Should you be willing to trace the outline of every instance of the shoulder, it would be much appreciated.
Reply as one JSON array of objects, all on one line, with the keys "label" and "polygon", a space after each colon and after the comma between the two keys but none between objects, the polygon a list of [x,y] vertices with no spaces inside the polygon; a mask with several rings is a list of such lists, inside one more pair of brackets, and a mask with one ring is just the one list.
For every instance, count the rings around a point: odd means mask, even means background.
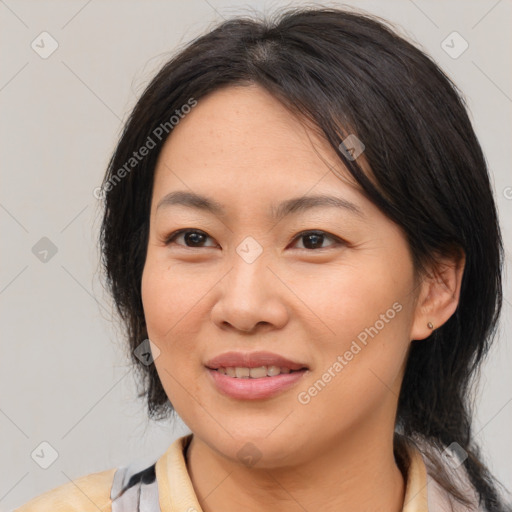
[{"label": "shoulder", "polygon": [[40,495],[34,498],[19,508],[15,509],[16,512],[111,512],[111,500],[110,496],[112,484],[116,468],[104,471],[95,473],[78,478]]}]

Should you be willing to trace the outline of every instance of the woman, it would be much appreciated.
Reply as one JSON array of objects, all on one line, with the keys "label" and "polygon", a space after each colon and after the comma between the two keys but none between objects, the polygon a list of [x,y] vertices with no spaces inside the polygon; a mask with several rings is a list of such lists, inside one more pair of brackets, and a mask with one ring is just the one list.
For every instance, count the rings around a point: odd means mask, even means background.
[{"label": "woman", "polygon": [[497,216],[484,157],[457,89],[428,57],[375,18],[335,9],[291,9],[274,22],[232,19],[192,42],[162,68],[135,106],[111,160],[103,185],[105,205],[101,239],[107,281],[125,325],[133,359],[139,370],[150,417],[160,420],[176,411],[191,430],[149,468],[122,467],[87,476],[33,500],[19,510],[151,510],[172,511],[264,510],[277,505],[280,510],[505,511],[497,484],[481,460],[472,433],[468,395],[473,378],[492,341],[501,306],[502,246]]}]

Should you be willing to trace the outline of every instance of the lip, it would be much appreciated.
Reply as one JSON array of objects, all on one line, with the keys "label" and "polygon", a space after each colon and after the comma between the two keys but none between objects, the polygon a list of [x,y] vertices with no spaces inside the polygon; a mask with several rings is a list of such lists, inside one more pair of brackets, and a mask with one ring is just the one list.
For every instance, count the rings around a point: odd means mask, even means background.
[{"label": "lip", "polygon": [[278,354],[262,351],[256,352],[227,352],[219,355],[207,361],[205,365],[208,369],[215,370],[221,367],[236,367],[255,368],[263,366],[275,366],[288,368],[291,370],[309,369],[306,364],[291,360]]},{"label": "lip", "polygon": [[269,398],[294,386],[309,371],[306,369],[296,371],[286,374],[280,374],[272,377],[252,378],[237,378],[224,375],[213,369],[207,368],[208,373],[218,391],[223,394],[232,398],[243,400],[256,400]]}]

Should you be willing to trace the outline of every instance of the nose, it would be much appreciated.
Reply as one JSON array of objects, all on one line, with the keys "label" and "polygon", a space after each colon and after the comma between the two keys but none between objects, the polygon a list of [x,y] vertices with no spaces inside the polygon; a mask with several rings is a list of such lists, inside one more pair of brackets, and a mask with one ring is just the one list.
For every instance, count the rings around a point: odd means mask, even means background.
[{"label": "nose", "polygon": [[261,256],[250,264],[235,254],[232,268],[225,277],[218,284],[216,301],[211,311],[211,320],[222,330],[234,330],[249,333],[265,330],[282,329],[289,320],[289,309],[286,302],[289,291],[270,268],[266,259]]}]

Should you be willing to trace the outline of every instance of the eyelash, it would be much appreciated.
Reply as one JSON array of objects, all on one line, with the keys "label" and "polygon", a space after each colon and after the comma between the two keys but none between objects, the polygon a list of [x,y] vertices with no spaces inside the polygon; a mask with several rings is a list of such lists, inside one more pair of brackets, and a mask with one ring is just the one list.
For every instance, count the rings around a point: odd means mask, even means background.
[{"label": "eyelash", "polygon": [[[298,248],[309,252],[332,248],[346,243],[341,239],[324,231],[318,230],[306,230],[308,231],[303,231],[297,234],[293,240],[293,242],[308,235],[313,235],[322,236],[336,242],[332,245],[327,247],[322,247],[314,249],[306,248]],[[164,241],[165,245],[170,245],[180,234],[197,233],[204,235],[209,238],[211,238],[208,234],[203,231],[196,229],[184,228],[174,232],[165,237]],[[200,249],[203,247],[191,247],[181,244],[176,245],[181,245],[186,248],[195,249]]]}]

